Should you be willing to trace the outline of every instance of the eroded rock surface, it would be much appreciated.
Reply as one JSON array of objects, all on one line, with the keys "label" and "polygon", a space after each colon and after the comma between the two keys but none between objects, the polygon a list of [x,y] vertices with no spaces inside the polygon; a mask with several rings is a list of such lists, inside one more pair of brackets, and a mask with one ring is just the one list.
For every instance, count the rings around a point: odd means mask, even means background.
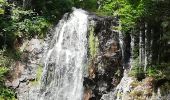
[{"label": "eroded rock surface", "polygon": [[[43,40],[35,38],[34,38],[30,40],[25,40],[20,48],[19,48],[21,52],[24,52],[20,55],[21,57],[21,59],[15,62],[14,63],[12,66],[11,77],[7,80],[6,81],[6,86],[13,88],[17,91],[16,92],[18,100],[32,100],[32,97],[36,98],[35,97],[39,92],[39,80],[35,80],[37,79],[37,73],[38,67],[42,67],[41,62],[41,58],[42,58],[45,47],[45,42]],[[35,83],[37,84],[34,84]]]},{"label": "eroded rock surface", "polygon": [[92,92],[89,97],[89,100],[100,100],[103,95],[108,94],[113,90],[118,83],[119,83],[123,73],[123,68],[121,63],[122,59],[121,54],[121,49],[119,43],[119,35],[118,31],[113,30],[113,26],[114,27],[118,26],[117,18],[104,17],[100,17],[92,16],[90,20],[90,23],[94,29],[93,33],[96,38],[98,38],[98,47],[97,54],[92,58],[91,56],[90,60],[91,59],[89,66],[89,76],[84,78],[84,86],[87,90],[91,90]]}]

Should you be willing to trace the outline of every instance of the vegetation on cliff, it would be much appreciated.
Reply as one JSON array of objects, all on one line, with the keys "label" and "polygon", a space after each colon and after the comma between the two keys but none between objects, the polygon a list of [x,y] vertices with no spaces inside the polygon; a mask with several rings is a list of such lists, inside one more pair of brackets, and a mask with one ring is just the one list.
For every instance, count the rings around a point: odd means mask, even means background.
[{"label": "vegetation on cliff", "polygon": [[15,100],[15,94],[13,90],[6,87],[4,82],[8,75],[10,64],[12,59],[9,58],[5,55],[4,50],[0,50],[0,100]]}]

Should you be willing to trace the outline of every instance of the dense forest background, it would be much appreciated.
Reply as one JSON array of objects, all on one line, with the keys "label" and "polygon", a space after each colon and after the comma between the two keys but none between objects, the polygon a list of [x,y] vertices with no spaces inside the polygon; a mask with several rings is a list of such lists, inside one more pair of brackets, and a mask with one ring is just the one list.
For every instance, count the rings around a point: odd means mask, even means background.
[{"label": "dense forest background", "polygon": [[[72,7],[81,8],[94,13],[100,16],[110,16],[117,17],[120,23],[119,27],[114,27],[115,30],[120,30],[126,37],[131,36],[135,38],[140,38],[137,36],[142,36],[142,40],[138,39],[142,45],[137,44],[133,45],[136,47],[133,51],[134,55],[133,58],[140,62],[137,66],[144,66],[142,59],[141,60],[139,56],[140,48],[145,48],[145,51],[149,52],[147,56],[152,53],[152,58],[147,58],[148,60],[147,67],[149,71],[148,74],[158,78],[161,78],[165,75],[161,74],[156,76],[161,69],[162,72],[165,67],[169,66],[170,56],[169,52],[170,36],[170,0],[0,0],[0,99],[10,100],[15,98],[15,93],[4,85],[5,78],[8,78],[10,69],[10,65],[12,61],[20,60],[20,55],[23,53],[18,50],[19,45],[22,44],[24,39],[29,39],[33,37],[38,36],[38,38],[44,38],[49,28],[50,28],[58,22],[65,13],[71,11]],[[142,67],[138,67],[133,69],[139,71],[135,75],[140,73],[139,78],[142,73],[146,72],[146,68]],[[148,49],[151,45],[152,50]]]}]

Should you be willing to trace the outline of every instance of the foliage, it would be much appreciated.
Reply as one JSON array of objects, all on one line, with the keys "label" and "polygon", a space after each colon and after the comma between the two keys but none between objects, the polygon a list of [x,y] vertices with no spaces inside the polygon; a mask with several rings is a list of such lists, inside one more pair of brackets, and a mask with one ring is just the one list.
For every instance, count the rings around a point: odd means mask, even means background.
[{"label": "foliage", "polygon": [[15,95],[14,91],[5,87],[2,87],[0,84],[0,100],[17,100],[15,99]]},{"label": "foliage", "polygon": [[5,87],[4,82],[9,70],[10,61],[8,57],[5,56],[3,51],[0,51],[0,100],[15,100],[15,96],[14,98],[15,94],[13,91],[14,90],[8,89],[10,88]]},{"label": "foliage", "polygon": [[[42,31],[43,30],[47,28],[49,24],[48,23],[46,19],[43,17],[39,16],[38,17],[36,13],[30,10],[26,11],[21,9],[22,8],[13,8],[12,12],[11,19],[7,21],[7,24],[6,21],[0,25],[3,25],[4,26],[3,31],[6,32],[13,32],[15,36],[16,35],[25,35],[23,36],[32,35],[30,36],[35,35],[40,35]],[[3,19],[5,19],[4,17]]]},{"label": "foliage", "polygon": [[156,66],[152,65],[154,66],[150,66],[147,68],[147,72],[146,75],[149,76],[153,77],[158,80],[162,79],[166,79],[169,80],[170,79],[169,74],[170,65],[168,64],[161,64],[159,65],[154,65]]},{"label": "foliage", "polygon": [[41,15],[46,16],[48,17],[50,21],[54,21],[55,22],[62,17],[63,14],[70,11],[73,6],[73,4],[72,0],[47,0],[49,1],[43,0],[36,0],[34,1],[33,2],[33,9],[35,9],[35,13],[36,12]]},{"label": "foliage", "polygon": [[145,78],[145,74],[143,69],[144,68],[140,67],[139,61],[139,58],[136,58],[132,64],[132,67],[129,73],[129,77],[130,76],[137,78],[139,80],[141,80]]},{"label": "foliage", "polygon": [[96,11],[98,6],[97,4],[97,0],[72,0],[73,3],[75,7],[80,8],[81,8],[91,11]]},{"label": "foliage", "polygon": [[8,47],[12,47],[15,40],[17,36],[21,36],[25,38],[30,38],[36,36],[34,35],[38,35],[40,37],[44,37],[46,32],[48,28],[51,24],[57,22],[59,18],[60,19],[63,14],[70,11],[73,6],[78,7],[84,8],[85,9],[92,10],[97,9],[97,1],[95,0],[81,0],[83,1],[75,0],[47,0],[49,1],[42,0],[38,0],[32,1],[31,7],[29,8],[25,8],[17,3],[15,3],[18,2],[22,2],[20,1],[16,1],[16,2],[12,3],[4,2],[6,1],[2,0],[0,2],[0,22],[1,20],[0,27],[0,38],[2,38],[1,41],[0,46],[4,45],[4,44],[8,46]]},{"label": "foliage", "polygon": [[0,15],[5,13],[4,12],[3,6],[5,3],[5,1],[4,0],[0,0]]},{"label": "foliage", "polygon": [[11,62],[12,62],[10,58],[8,58],[5,54],[5,50],[3,49],[4,50],[0,50],[0,66],[2,67],[6,67],[10,66]]},{"label": "foliage", "polygon": [[32,5],[36,12],[41,15],[46,16],[51,20],[49,21],[53,21],[55,22],[62,17],[63,14],[67,12],[71,11],[72,7],[82,8],[87,10],[94,11],[97,9],[97,0],[47,0],[49,1],[43,0],[35,0],[37,1],[33,1],[33,5]]},{"label": "foliage", "polygon": [[2,38],[1,43],[5,43],[0,46],[5,45],[4,44],[9,47],[13,47],[13,44],[17,37],[19,36],[25,38],[30,38],[35,36],[36,35],[40,36],[38,37],[43,37],[44,35],[44,34],[50,25],[50,24],[46,18],[42,16],[38,16],[37,13],[36,13],[31,10],[24,10],[21,8],[17,7],[17,8],[11,5],[9,6],[12,7],[11,16],[10,14],[9,18],[4,16],[6,15],[0,16],[0,20],[1,22],[0,24],[1,28],[0,37]]},{"label": "foliage", "polygon": [[170,66],[168,63],[163,63],[159,65],[156,65],[148,66],[145,73],[143,70],[143,68],[139,67],[139,66],[138,62],[135,62],[130,72],[129,71],[129,76],[131,76],[139,79],[142,78],[142,79],[146,77],[152,77],[157,80],[165,79],[170,80],[169,74]]},{"label": "foliage", "polygon": [[[6,59],[10,61],[15,60],[13,61],[17,61],[21,60],[21,58],[22,52],[18,50],[12,49],[10,50],[6,50],[4,53],[7,58]],[[7,65],[10,66],[12,64],[10,63]]]},{"label": "foliage", "polygon": [[147,70],[147,75],[153,77],[157,78],[156,79],[164,77],[162,72],[160,70],[156,70],[158,69],[154,67],[149,67]]},{"label": "foliage", "polygon": [[5,75],[8,71],[8,68],[4,67],[0,67],[0,81],[4,80]]},{"label": "foliage", "polygon": [[103,11],[109,12],[108,13],[109,15],[118,16],[120,17],[121,25],[122,23],[123,30],[127,31],[132,28],[134,27],[135,23],[138,19],[139,18],[140,18],[144,11],[143,7],[144,3],[143,5],[143,0],[137,0],[138,2],[131,3],[129,0],[117,0],[113,1],[107,0],[104,3],[104,4],[101,9]]}]

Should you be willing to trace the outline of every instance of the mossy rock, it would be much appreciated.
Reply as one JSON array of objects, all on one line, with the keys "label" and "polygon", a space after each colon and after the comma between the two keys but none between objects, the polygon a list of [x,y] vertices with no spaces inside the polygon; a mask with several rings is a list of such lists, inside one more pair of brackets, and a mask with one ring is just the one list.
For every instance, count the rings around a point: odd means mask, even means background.
[{"label": "mossy rock", "polygon": [[43,69],[42,65],[39,65],[36,72],[36,76],[35,80],[31,81],[31,84],[34,85],[38,85],[40,83],[43,70]]}]

